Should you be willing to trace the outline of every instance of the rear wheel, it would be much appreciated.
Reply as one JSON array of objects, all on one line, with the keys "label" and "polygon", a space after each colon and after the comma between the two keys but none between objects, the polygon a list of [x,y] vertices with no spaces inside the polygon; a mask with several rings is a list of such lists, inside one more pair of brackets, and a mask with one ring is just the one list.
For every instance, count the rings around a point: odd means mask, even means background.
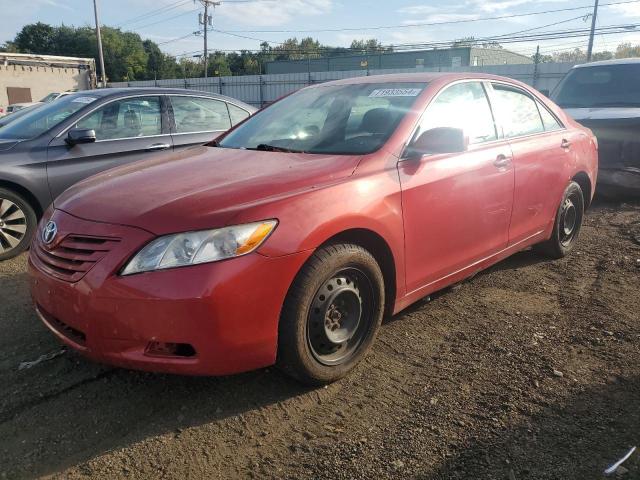
[{"label": "rear wheel", "polygon": [[577,240],[579,232],[581,228],[584,217],[584,199],[582,190],[578,183],[572,181],[567,187],[564,193],[562,201],[557,212],[552,235],[550,239],[539,244],[535,247],[537,251],[552,258],[558,259],[567,255],[573,248]]},{"label": "rear wheel", "polygon": [[279,326],[278,364],[284,371],[302,382],[314,385],[330,383],[344,376],[358,364],[366,354],[374,340],[383,316],[384,306],[384,285],[383,276],[379,266],[371,254],[360,246],[349,244],[337,244],[324,247],[315,252],[296,277],[286,298]]},{"label": "rear wheel", "polygon": [[0,188],[0,261],[6,260],[14,257],[18,255],[28,248],[32,236],[37,224],[37,219],[33,208],[20,196],[8,190]]}]

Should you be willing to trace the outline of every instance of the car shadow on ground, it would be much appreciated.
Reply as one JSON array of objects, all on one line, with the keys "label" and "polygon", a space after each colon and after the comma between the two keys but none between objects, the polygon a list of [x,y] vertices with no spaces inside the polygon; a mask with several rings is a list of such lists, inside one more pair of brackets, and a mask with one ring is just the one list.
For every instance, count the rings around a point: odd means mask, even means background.
[{"label": "car shadow on ground", "polygon": [[[149,438],[169,434],[178,437],[186,428],[206,425],[214,425],[230,417],[242,418],[247,412],[258,411],[275,403],[292,401],[311,390],[271,368],[228,377],[186,377],[138,372],[112,368],[92,363],[71,352],[67,352],[62,356],[22,371],[15,369],[14,374],[17,378],[10,386],[11,393],[20,397],[0,414],[0,437],[5,439],[0,450],[0,463],[11,478],[51,474],[92,459],[108,451],[127,447]],[[47,350],[54,351],[60,348],[53,340]],[[25,462],[25,458],[33,458],[33,463]]]},{"label": "car shadow on ground", "polygon": [[[576,395],[570,396],[560,403],[550,404],[544,402],[544,396],[540,396],[541,411],[531,416],[522,416],[500,429],[473,439],[453,457],[447,460],[432,478],[461,479],[475,478],[490,479],[539,479],[540,465],[545,465],[545,472],[555,471],[554,476],[545,478],[570,479],[593,479],[602,478],[605,469],[623,456],[634,446],[640,446],[640,377],[620,378],[610,377],[597,386],[588,387]],[[623,466],[628,470],[628,475],[619,478],[640,478],[640,455],[637,451]]]}]

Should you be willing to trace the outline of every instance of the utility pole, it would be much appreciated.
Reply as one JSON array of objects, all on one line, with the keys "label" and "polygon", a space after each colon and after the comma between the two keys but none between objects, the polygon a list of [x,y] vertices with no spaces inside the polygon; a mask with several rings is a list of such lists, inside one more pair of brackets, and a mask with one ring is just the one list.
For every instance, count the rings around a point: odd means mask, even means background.
[{"label": "utility pole", "polygon": [[540,49],[539,45],[537,45],[535,57],[534,62],[533,85],[532,85],[535,89],[537,86],[538,74],[539,64],[541,60],[540,57]]},{"label": "utility pole", "polygon": [[594,41],[595,30],[597,17],[598,6],[599,0],[595,0],[594,8],[592,18],[591,28],[587,52],[587,62],[590,62],[592,58],[593,45]]},{"label": "utility pole", "polygon": [[98,46],[100,66],[101,70],[101,87],[106,87],[106,82],[103,51],[101,36],[99,17],[98,7],[97,0],[94,0],[94,8],[96,28],[96,33]]},{"label": "utility pole", "polygon": [[212,25],[212,17],[209,13],[209,6],[215,7],[220,5],[222,3],[219,1],[207,0],[199,0],[204,7],[204,16],[201,14],[199,14],[199,24],[203,26],[204,30],[204,78],[208,78],[208,27]]}]

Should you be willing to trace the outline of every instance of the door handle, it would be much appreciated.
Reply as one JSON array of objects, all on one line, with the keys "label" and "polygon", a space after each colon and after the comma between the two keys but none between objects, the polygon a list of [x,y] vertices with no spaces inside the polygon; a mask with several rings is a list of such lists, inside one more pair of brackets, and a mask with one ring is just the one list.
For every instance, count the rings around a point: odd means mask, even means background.
[{"label": "door handle", "polygon": [[563,139],[561,144],[561,148],[565,149],[569,149],[571,147],[571,143],[569,140],[565,139]]},{"label": "door handle", "polygon": [[509,166],[511,162],[511,158],[503,154],[499,154],[493,163],[495,167],[500,168],[504,168]]},{"label": "door handle", "polygon": [[146,150],[149,151],[158,151],[165,150],[171,148],[171,144],[158,143],[157,144],[153,144],[147,147]]}]

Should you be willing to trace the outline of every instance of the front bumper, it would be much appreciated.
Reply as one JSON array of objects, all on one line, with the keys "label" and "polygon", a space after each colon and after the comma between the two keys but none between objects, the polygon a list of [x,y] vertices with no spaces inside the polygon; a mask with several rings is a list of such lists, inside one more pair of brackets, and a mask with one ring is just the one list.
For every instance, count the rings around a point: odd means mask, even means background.
[{"label": "front bumper", "polygon": [[[41,320],[63,342],[93,360],[126,368],[172,373],[199,375],[221,375],[241,372],[272,365],[276,358],[278,321],[281,307],[291,282],[308,256],[308,252],[272,258],[255,253],[225,261],[121,277],[116,274],[130,255],[151,239],[152,235],[139,229],[91,222],[78,219],[60,211],[55,211],[53,216],[64,235],[99,231],[122,239],[119,244],[104,257],[77,282],[65,281],[52,275],[32,248],[29,260],[29,272],[32,297]],[[150,355],[147,350],[150,342],[189,344],[195,351],[195,355],[187,357]]]}]

